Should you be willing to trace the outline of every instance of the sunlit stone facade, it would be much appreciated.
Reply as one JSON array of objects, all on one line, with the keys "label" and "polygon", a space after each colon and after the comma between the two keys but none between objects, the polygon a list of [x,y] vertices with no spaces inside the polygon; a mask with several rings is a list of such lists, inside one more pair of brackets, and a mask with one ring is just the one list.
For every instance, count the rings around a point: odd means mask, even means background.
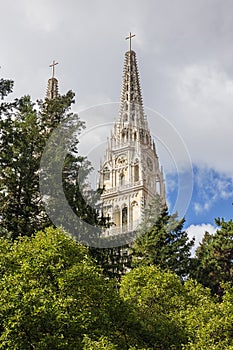
[{"label": "sunlit stone facade", "polygon": [[154,141],[152,139],[144,111],[135,51],[129,50],[125,55],[120,108],[118,119],[114,126],[107,144],[105,155],[100,167],[99,186],[105,189],[101,197],[104,216],[109,216],[114,224],[109,230],[107,234],[124,233],[134,231],[142,219],[144,210],[156,193],[160,195],[164,203],[165,201],[165,187],[163,173],[159,163],[158,157]]}]

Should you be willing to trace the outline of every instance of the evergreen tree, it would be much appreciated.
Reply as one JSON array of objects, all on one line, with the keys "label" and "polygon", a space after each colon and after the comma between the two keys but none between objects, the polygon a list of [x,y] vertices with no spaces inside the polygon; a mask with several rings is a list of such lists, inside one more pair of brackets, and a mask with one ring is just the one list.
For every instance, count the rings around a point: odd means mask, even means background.
[{"label": "evergreen tree", "polygon": [[219,218],[214,221],[220,228],[212,235],[206,232],[202,241],[196,251],[196,254],[191,272],[191,276],[201,283],[205,286],[210,288],[212,292],[222,296],[224,290],[223,287],[223,283],[228,282],[233,286],[233,220],[226,221]]},{"label": "evergreen tree", "polygon": [[[109,224],[103,216],[99,218],[98,194],[87,186],[87,178],[92,168],[90,162],[79,154],[78,147],[78,135],[84,127],[84,123],[79,120],[78,116],[70,112],[71,107],[74,102],[74,93],[70,91],[51,100],[40,101],[33,103],[28,95],[9,103],[0,103],[0,126],[1,130],[0,149],[0,176],[1,180],[0,191],[0,209],[1,235],[10,235],[14,239],[19,235],[31,235],[36,231],[53,224],[45,211],[39,187],[39,174],[41,157],[48,140],[55,129],[63,123],[63,133],[70,127],[70,120],[76,120],[76,129],[69,146],[62,170],[62,185],[67,200],[74,213],[83,221],[93,226],[105,226]],[[93,248],[89,250],[100,266],[103,266],[106,273],[113,268],[108,266],[114,265],[114,269],[118,269],[118,263],[112,254],[112,250]],[[14,82],[1,79],[0,84],[0,93],[3,99],[12,90]],[[56,215],[64,217],[63,207]],[[51,157],[59,157],[55,150]],[[51,203],[56,199],[50,198]]]},{"label": "evergreen tree", "polygon": [[[39,174],[41,157],[43,153],[45,145],[53,130],[58,127],[60,122],[69,118],[73,114],[69,111],[74,100],[74,93],[70,91],[65,95],[52,100],[41,101],[36,104],[33,104],[29,96],[25,96],[10,103],[1,103],[0,108],[0,127],[1,131],[0,146],[0,177],[1,181],[0,190],[0,218],[2,234],[10,234],[13,239],[20,235],[30,235],[37,230],[52,224],[45,211],[39,187]],[[80,164],[84,164],[86,160],[77,156],[77,146],[78,142],[76,133],[72,143],[72,148],[68,151],[67,158],[72,159],[69,163],[70,167],[70,171],[64,171],[63,177],[64,183],[68,183],[66,177],[73,177],[73,181],[71,180],[73,192],[77,194],[74,178],[77,174],[73,170],[73,168],[80,169]],[[68,199],[72,206],[83,210],[83,204],[79,199],[70,197],[71,189],[64,187],[67,193]],[[5,97],[12,88],[11,83],[0,83],[1,95]],[[83,129],[83,121],[82,123],[76,115],[77,123],[77,133]],[[76,148],[76,155],[72,153],[74,148]]]},{"label": "evergreen tree", "polygon": [[98,248],[90,247],[90,253],[92,257],[103,270],[104,275],[109,278],[113,278],[118,281],[120,281],[122,277],[127,271],[131,265],[131,257],[128,252],[130,246],[126,245],[124,246],[115,247],[109,248]]},{"label": "evergreen tree", "polygon": [[3,98],[7,96],[7,95],[13,91],[13,81],[8,79],[5,79],[1,78],[0,81],[0,93],[1,99],[5,99]]},{"label": "evergreen tree", "polygon": [[[65,159],[62,171],[62,185],[67,200],[74,213],[83,221],[93,226],[100,226],[109,227],[110,221],[99,214],[98,197],[101,191],[95,192],[88,187],[87,178],[92,168],[90,162],[79,154],[78,147],[78,135],[84,127],[84,123],[80,121],[77,115],[73,114],[70,110],[74,100],[74,95],[73,91],[68,91],[65,95],[43,101],[32,102],[29,95],[9,103],[1,103],[0,108],[0,125],[1,129],[0,152],[0,171],[1,185],[0,189],[1,235],[10,235],[14,239],[19,235],[31,235],[36,231],[52,224],[44,208],[39,187],[39,177],[40,165],[41,157],[48,140],[55,129],[63,123],[61,131],[65,133],[70,126],[71,120],[76,120],[76,131],[72,137]],[[104,271],[108,277],[118,277],[123,273],[125,256],[122,256],[121,248],[108,248],[103,249],[91,247],[89,251],[98,264],[103,267]],[[12,90],[14,82],[1,79],[0,84],[0,93],[3,99]],[[63,221],[64,215],[63,207],[56,206],[60,209],[57,214]],[[55,151],[51,157],[60,158],[55,146]],[[55,200],[52,194],[50,200],[53,205]],[[54,178],[55,184],[58,179]]]},{"label": "evergreen tree", "polygon": [[190,250],[194,243],[194,240],[190,241],[187,234],[183,229],[184,219],[178,220],[177,218],[177,214],[170,215],[168,212],[167,206],[162,203],[159,195],[157,195],[152,202],[149,207],[145,212],[145,218],[139,230],[138,236],[132,247],[133,266],[138,266],[157,265],[164,269],[169,269],[176,273],[181,277],[185,277],[189,273],[190,261]]},{"label": "evergreen tree", "polygon": [[1,186],[0,197],[1,219],[1,226],[11,234],[14,239],[19,234],[30,235],[36,229],[40,229],[43,225],[45,216],[41,205],[38,178],[38,173],[41,151],[42,153],[43,144],[40,132],[40,127],[36,111],[29,97],[27,96],[15,101],[13,105],[1,104],[0,126],[1,130],[0,149],[0,170]]}]

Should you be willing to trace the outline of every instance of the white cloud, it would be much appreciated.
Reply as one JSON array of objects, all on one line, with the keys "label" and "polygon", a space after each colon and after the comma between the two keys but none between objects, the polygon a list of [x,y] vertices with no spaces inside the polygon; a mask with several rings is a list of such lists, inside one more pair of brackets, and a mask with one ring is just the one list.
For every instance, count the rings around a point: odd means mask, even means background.
[{"label": "white cloud", "polygon": [[203,168],[195,168],[194,175],[196,190],[195,202],[193,203],[195,213],[198,214],[209,211],[213,207],[217,201],[222,200],[227,200],[233,197],[233,177],[230,177],[225,174],[217,172],[209,168],[205,167]]},{"label": "white cloud", "polygon": [[176,121],[179,123],[179,129],[186,142],[193,162],[198,165],[205,165],[213,168],[220,172],[224,172],[229,174],[233,174],[233,163],[228,160],[232,158],[231,151],[233,148],[233,124],[232,120],[233,112],[233,79],[227,75],[223,67],[217,66],[213,64],[204,65],[192,64],[181,69],[177,74],[176,87],[177,105],[179,104]]},{"label": "white cloud", "polygon": [[201,213],[203,213],[203,211],[209,211],[210,207],[210,203],[208,202],[206,202],[202,204],[198,202],[195,202],[194,205],[194,210],[197,215]]},{"label": "white cloud", "polygon": [[202,240],[204,236],[205,232],[207,232],[211,234],[214,234],[216,231],[216,227],[210,224],[208,224],[202,223],[204,224],[196,225],[192,225],[187,228],[186,231],[187,232],[190,239],[193,239],[191,238],[195,237],[195,244],[193,248],[192,249],[192,255],[194,255],[195,251],[199,244]]}]

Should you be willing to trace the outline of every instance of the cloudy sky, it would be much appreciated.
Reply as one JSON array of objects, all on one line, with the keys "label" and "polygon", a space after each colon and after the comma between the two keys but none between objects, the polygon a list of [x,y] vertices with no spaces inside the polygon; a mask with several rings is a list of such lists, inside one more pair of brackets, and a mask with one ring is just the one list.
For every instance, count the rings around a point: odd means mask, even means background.
[{"label": "cloudy sky", "polygon": [[[182,207],[190,234],[200,235],[205,229],[212,231],[215,217],[220,216],[228,219],[232,217],[233,185],[233,164],[232,160],[233,140],[233,2],[229,0],[121,0],[117,1],[109,0],[36,0],[0,0],[1,19],[0,24],[1,41],[0,70],[1,76],[15,80],[15,89],[12,98],[30,94],[33,100],[44,97],[48,79],[51,75],[50,63],[54,60],[59,62],[56,71],[61,94],[71,89],[76,93],[76,102],[75,109],[87,123],[88,148],[97,150],[102,147],[113,122],[117,115],[124,58],[124,52],[129,48],[125,38],[131,30],[136,36],[133,41],[133,48],[137,54],[144,104],[153,135],[156,139],[160,157],[160,163],[164,165],[167,183],[168,199],[172,210]],[[190,196],[191,186],[194,192]],[[180,202],[185,202],[183,208]]]}]

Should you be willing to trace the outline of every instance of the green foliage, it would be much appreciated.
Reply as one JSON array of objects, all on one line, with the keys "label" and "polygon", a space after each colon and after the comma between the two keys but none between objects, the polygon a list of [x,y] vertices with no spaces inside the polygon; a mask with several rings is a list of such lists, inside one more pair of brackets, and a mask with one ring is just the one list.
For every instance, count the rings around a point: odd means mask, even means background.
[{"label": "green foliage", "polygon": [[196,282],[187,281],[184,286],[188,301],[188,302],[185,308],[180,314],[180,316],[183,321],[188,337],[189,342],[182,346],[184,350],[197,350],[201,349],[208,350],[219,350],[226,349],[228,350],[233,349],[233,336],[232,338],[233,330],[233,295],[232,290],[228,290],[224,296],[222,302],[219,302],[218,300],[211,296],[210,291]]},{"label": "green foliage", "polygon": [[97,264],[101,266],[106,277],[115,279],[119,282],[121,278],[126,272],[128,267],[130,267],[131,259],[131,255],[130,257],[128,253],[129,249],[129,246],[119,246],[121,247],[105,248],[96,248],[90,247],[90,253],[93,258],[97,263]]},{"label": "green foliage", "polygon": [[194,241],[189,241],[188,235],[183,229],[184,220],[178,220],[176,214],[171,215],[169,214],[166,206],[162,204],[159,196],[156,196],[152,202],[149,209],[146,212],[144,221],[141,226],[138,236],[132,248],[133,266],[145,266],[153,264],[159,266],[164,269],[169,269],[176,273],[182,277],[186,276],[189,272],[190,260],[190,250],[194,243]]},{"label": "green foliage", "polygon": [[181,322],[179,323],[177,316],[179,310],[183,308],[184,304],[183,288],[180,279],[174,274],[170,272],[165,272],[154,266],[136,268],[124,276],[122,279],[120,294],[123,298],[126,301],[135,308],[135,315],[140,321],[143,332],[141,335],[146,342],[146,345],[153,349],[181,349],[181,345],[186,339]]},{"label": "green foliage", "polygon": [[5,99],[3,98],[7,96],[7,95],[13,91],[13,82],[12,80],[8,80],[4,79],[1,78],[0,81],[0,93],[1,99]]},{"label": "green foliage", "polygon": [[94,341],[102,336],[112,339],[116,338],[120,342],[120,330],[118,317],[122,311],[121,303],[117,299],[117,291],[111,283],[104,280],[100,271],[90,259],[87,248],[78,244],[58,229],[47,228],[45,232],[40,231],[32,238],[25,237],[11,242],[4,238],[0,239],[0,268],[2,277],[0,283],[0,349],[83,349],[82,341],[85,334]]},{"label": "green foliage", "polygon": [[158,350],[181,349],[185,350],[210,349],[233,349],[233,289],[228,283],[224,287],[225,293],[220,301],[211,295],[210,290],[195,281],[189,280],[182,284],[178,276],[171,272],[162,270],[155,266],[144,266],[133,269],[122,278],[119,291],[111,281],[105,280],[100,270],[89,257],[88,248],[76,243],[59,229],[48,228],[45,232],[40,231],[33,237],[20,237],[13,242],[5,238],[0,238],[0,272],[2,277],[0,283],[0,349],[77,349]]},{"label": "green foliage", "polygon": [[110,343],[108,339],[106,337],[102,337],[97,341],[91,339],[86,336],[84,339],[83,344],[84,342],[84,350],[117,350],[117,348],[114,344]]},{"label": "green foliage", "polygon": [[[206,233],[190,266],[190,250],[194,241],[189,242],[187,234],[183,229],[184,220],[178,220],[176,215],[170,215],[157,196],[147,212],[137,239],[132,248],[134,269],[127,273],[117,285],[108,277],[116,277],[119,281],[128,263],[128,259],[121,248],[104,249],[88,248],[74,241],[59,229],[48,228],[44,231],[34,232],[51,224],[42,204],[39,188],[39,173],[41,156],[52,132],[62,123],[64,134],[70,128],[70,117],[74,116],[77,134],[72,137],[62,171],[62,184],[66,198],[74,213],[84,221],[95,226],[101,225],[107,227],[111,224],[103,217],[98,217],[98,195],[88,188],[86,179],[92,168],[86,158],[79,155],[77,135],[83,130],[84,123],[69,111],[74,101],[74,93],[69,90],[66,95],[35,104],[26,96],[11,103],[2,102],[0,106],[0,218],[1,224],[0,237],[0,349],[9,350],[46,349],[167,350],[171,349],[184,350],[233,350],[233,221],[215,220],[220,229],[213,235]],[[0,93],[2,100],[12,91],[13,81],[0,79]],[[182,283],[181,278],[189,276],[195,280],[189,279]],[[59,216],[65,215],[61,206]],[[103,267],[104,276],[97,264]],[[54,158],[59,157],[59,153],[54,152]]]},{"label": "green foliage", "polygon": [[[80,121],[79,117],[70,111],[71,107],[74,102],[74,94],[71,90],[64,95],[51,100],[39,101],[35,104],[26,96],[11,103],[2,103],[0,107],[0,126],[1,130],[0,147],[0,176],[1,180],[0,191],[1,230],[0,235],[5,236],[10,236],[14,239],[20,235],[31,235],[36,231],[47,227],[52,224],[44,208],[39,187],[39,175],[46,169],[41,169],[41,158],[45,148],[48,147],[48,140],[55,130],[59,127],[59,134],[55,144],[51,145],[50,153],[51,159],[48,159],[48,168],[53,160],[53,177],[54,192],[50,193],[48,188],[47,200],[51,209],[56,207],[56,215],[62,224],[63,222],[70,223],[73,218],[64,217],[64,208],[54,194],[60,191],[60,168],[55,169],[61,158],[58,145],[62,137],[66,137],[70,129],[75,131],[67,141],[67,151],[62,170],[62,185],[68,203],[73,212],[83,221],[93,226],[105,226],[109,224],[104,217],[99,217],[98,203],[98,193],[91,190],[87,185],[87,178],[92,169],[90,164],[85,157],[80,156],[78,149],[78,136],[84,127],[84,123]],[[103,249],[91,248],[90,252],[100,266],[104,266],[104,271],[108,276],[119,275],[121,271],[118,250],[114,251]],[[11,81],[1,81],[0,86],[0,91],[4,97],[12,88]]]},{"label": "green foliage", "polygon": [[213,236],[206,231],[204,238],[199,246],[196,251],[196,256],[194,260],[193,267],[191,273],[192,277],[196,278],[197,280],[205,286],[210,288],[212,292],[217,294],[221,296],[223,293],[222,283],[229,282],[233,286],[233,221],[231,220],[225,223],[224,219],[216,219],[216,224],[220,227]]},{"label": "green foliage", "polygon": [[221,302],[216,298],[212,296],[210,290],[193,280],[189,280],[182,284],[178,276],[170,272],[165,272],[154,266],[147,266],[134,269],[122,278],[120,294],[126,302],[134,308],[135,318],[139,320],[141,326],[137,332],[145,342],[144,346],[153,349],[161,349],[165,350],[170,349],[196,350],[203,349],[208,350],[233,349],[233,287],[225,286],[226,291]]},{"label": "green foliage", "polygon": [[0,173],[1,183],[0,190],[1,226],[15,238],[19,234],[23,234],[28,235],[33,233],[35,229],[40,229],[44,224],[45,215],[41,206],[38,177],[38,172],[41,152],[44,144],[40,134],[40,127],[36,111],[29,97],[25,97],[15,101],[13,110],[5,104],[1,104],[0,126],[1,130],[0,149]]},{"label": "green foliage", "polygon": [[[90,165],[86,159],[78,154],[78,142],[77,135],[84,128],[84,123],[80,121],[78,117],[70,112],[71,105],[74,101],[74,93],[69,90],[65,96],[59,96],[53,100],[40,101],[36,104],[32,103],[29,96],[24,97],[16,100],[12,103],[2,103],[0,107],[0,126],[1,130],[0,147],[0,176],[1,180],[0,191],[0,203],[2,234],[9,235],[14,239],[19,235],[31,235],[38,230],[51,225],[51,222],[45,211],[42,201],[41,194],[39,188],[39,175],[41,158],[47,141],[54,129],[59,126],[62,121],[68,121],[64,124],[62,132],[65,133],[65,129],[70,127],[69,122],[69,117],[74,116],[76,121],[75,128],[76,133],[72,138],[65,162],[63,172],[63,185],[65,194],[70,205],[74,212],[78,214],[80,218],[92,224],[97,223],[97,210],[92,208],[91,204],[86,204],[82,194],[85,189],[85,180],[91,169]],[[54,153],[53,158],[59,157],[59,154]]]}]

